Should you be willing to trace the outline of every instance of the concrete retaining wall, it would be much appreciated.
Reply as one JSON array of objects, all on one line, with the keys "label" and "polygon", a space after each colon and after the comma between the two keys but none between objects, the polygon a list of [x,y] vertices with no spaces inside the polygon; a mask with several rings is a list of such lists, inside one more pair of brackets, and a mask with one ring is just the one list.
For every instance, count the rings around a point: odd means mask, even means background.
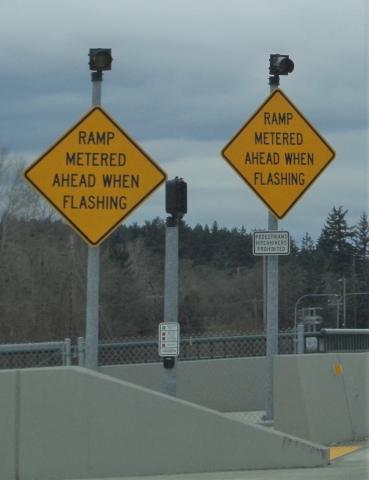
[{"label": "concrete retaining wall", "polygon": [[16,451],[19,444],[18,430],[19,426],[19,396],[18,392],[19,386],[19,373],[12,371],[4,371],[0,373],[0,478],[6,480],[15,479],[16,465]]},{"label": "concrete retaining wall", "polygon": [[[275,360],[274,411],[276,429],[311,441],[327,444],[353,440],[369,435],[369,353],[333,353],[331,354],[318,354],[277,356]],[[177,397],[184,399],[224,412],[261,410],[265,409],[264,394],[266,371],[265,357],[251,358],[223,359],[184,362],[178,362],[177,375]],[[159,364],[130,365],[102,367],[101,372],[160,391],[163,366]],[[342,365],[342,373],[338,370],[334,372],[334,365]]]},{"label": "concrete retaining wall", "polygon": [[1,449],[0,480],[63,480],[73,478],[100,478],[135,475],[276,468],[323,466],[328,463],[328,449],[266,428],[227,418],[224,414],[143,388],[117,379],[76,367],[0,371],[0,388],[1,396],[0,423],[2,430],[0,445]]},{"label": "concrete retaining wall", "polygon": [[[230,411],[243,411],[264,410],[265,406],[264,397],[266,374],[266,360],[265,357],[241,358],[177,362],[177,397],[223,412]],[[161,392],[161,386],[163,371],[163,367],[161,363],[149,364],[106,366],[99,368],[102,373]]]},{"label": "concrete retaining wall", "polygon": [[[318,445],[357,440],[369,435],[369,353],[358,354],[320,354],[279,356],[275,358],[274,412],[276,432],[268,428],[229,418],[222,413],[109,376],[76,367],[0,371],[0,480],[35,480],[122,476],[135,475],[310,466],[326,465],[328,450]],[[178,370],[178,394],[225,411],[262,409],[263,359],[234,359],[183,363]],[[122,367],[105,367],[104,371],[160,389],[162,366],[158,364]]]},{"label": "concrete retaining wall", "polygon": [[277,356],[275,362],[274,391],[274,425],[276,429],[315,442],[326,444],[358,440],[369,435],[369,353],[350,354],[340,353],[316,354],[292,356]]}]

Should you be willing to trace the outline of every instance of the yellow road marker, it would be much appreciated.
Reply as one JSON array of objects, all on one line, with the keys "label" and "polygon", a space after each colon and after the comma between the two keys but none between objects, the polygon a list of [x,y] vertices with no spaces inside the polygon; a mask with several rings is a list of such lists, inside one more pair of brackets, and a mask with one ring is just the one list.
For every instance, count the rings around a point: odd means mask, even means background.
[{"label": "yellow road marker", "polygon": [[330,447],[330,459],[331,461],[348,454],[356,451],[361,448],[360,446],[356,446],[350,445],[352,446],[340,446]]}]

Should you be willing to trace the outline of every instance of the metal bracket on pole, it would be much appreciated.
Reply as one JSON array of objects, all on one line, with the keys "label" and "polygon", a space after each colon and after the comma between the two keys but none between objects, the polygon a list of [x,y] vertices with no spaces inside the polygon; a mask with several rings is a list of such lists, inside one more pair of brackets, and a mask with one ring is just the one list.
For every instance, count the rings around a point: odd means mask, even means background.
[{"label": "metal bracket on pole", "polygon": [[269,84],[271,88],[271,92],[276,88],[279,86],[280,80],[279,75],[275,74],[277,75],[270,76],[269,79]]},{"label": "metal bracket on pole", "polygon": [[[91,80],[93,83],[96,82],[102,82],[103,80],[103,72],[101,71],[93,71],[91,74]],[[96,105],[93,100],[93,105]],[[98,103],[99,104],[102,102]]]}]

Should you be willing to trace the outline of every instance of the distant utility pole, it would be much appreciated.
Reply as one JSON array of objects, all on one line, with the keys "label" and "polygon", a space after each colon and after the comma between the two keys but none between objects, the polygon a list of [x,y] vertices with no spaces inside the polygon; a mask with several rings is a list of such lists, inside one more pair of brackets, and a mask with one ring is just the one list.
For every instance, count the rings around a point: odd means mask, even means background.
[{"label": "distant utility pole", "polygon": [[[88,246],[87,275],[86,321],[86,341],[85,345],[86,349],[85,362],[85,367],[96,370],[98,366],[98,347],[99,325],[99,290],[100,268],[100,250],[99,246]],[[92,106],[101,106],[101,87],[103,79],[103,71],[111,69],[112,58],[110,49],[100,49],[90,49],[89,55],[90,59],[89,66],[92,71],[91,75],[92,85]]]}]

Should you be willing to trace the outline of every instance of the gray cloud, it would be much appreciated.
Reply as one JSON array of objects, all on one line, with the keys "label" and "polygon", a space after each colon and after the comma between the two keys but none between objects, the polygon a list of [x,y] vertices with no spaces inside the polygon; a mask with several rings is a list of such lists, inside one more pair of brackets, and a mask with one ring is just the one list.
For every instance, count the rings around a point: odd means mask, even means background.
[{"label": "gray cloud", "polygon": [[[367,207],[368,169],[368,5],[366,0],[284,0],[279,2],[244,0],[111,0],[104,2],[97,0],[67,0],[63,2],[3,0],[0,5],[1,56],[3,63],[0,120],[0,144],[28,158],[45,150],[89,109],[91,89],[88,67],[88,48],[101,46],[113,48],[113,70],[106,73],[103,85],[104,108],[172,175],[180,174],[189,178],[193,209],[188,216],[190,222],[211,222],[215,220],[224,225],[256,225],[266,221],[265,207],[220,158],[220,150],[268,96],[268,59],[271,52],[289,53],[295,62],[295,72],[281,80],[281,87],[307,118],[338,152],[336,160],[282,222],[298,234],[307,230],[318,232],[332,205],[344,204],[355,218]],[[132,220],[153,217],[155,211],[162,212],[162,192],[158,192],[131,216]]]}]

